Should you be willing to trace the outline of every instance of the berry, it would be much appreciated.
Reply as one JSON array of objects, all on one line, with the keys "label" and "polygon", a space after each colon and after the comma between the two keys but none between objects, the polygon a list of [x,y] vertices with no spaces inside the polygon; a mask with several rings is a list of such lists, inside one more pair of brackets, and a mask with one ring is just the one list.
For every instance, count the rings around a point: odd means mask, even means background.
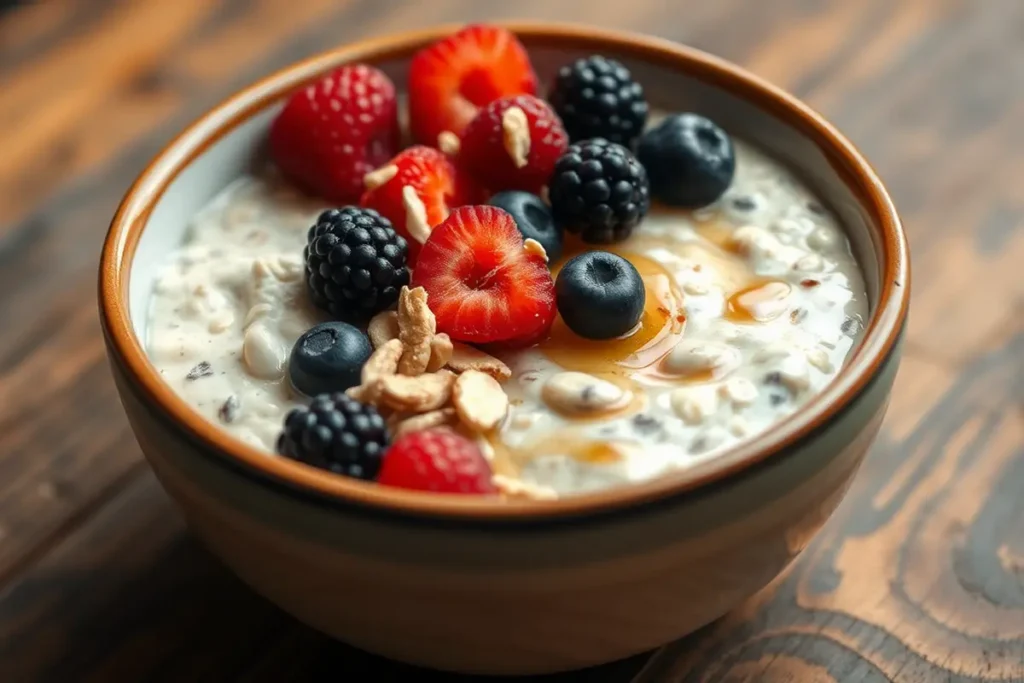
[{"label": "berry", "polygon": [[555,283],[555,294],[559,312],[568,329],[586,339],[610,339],[621,337],[636,327],[648,298],[640,274],[634,265],[621,256],[602,251],[591,251],[572,257],[558,273],[558,279]]},{"label": "berry", "polygon": [[407,266],[407,243],[377,211],[352,206],[323,212],[309,231],[304,252],[308,288],[312,302],[338,319],[354,322],[363,321],[394,304],[402,287],[409,283],[409,270]]},{"label": "berry", "polygon": [[445,130],[460,135],[482,106],[502,97],[520,94],[536,94],[537,80],[525,49],[512,33],[504,28],[485,25],[471,25],[419,51],[411,61],[408,80],[410,120],[414,138],[425,144],[436,144],[438,135]]},{"label": "berry", "polygon": [[646,299],[644,283],[637,269],[627,260],[615,254],[601,251],[589,251],[574,257],[565,264],[558,274],[556,285],[557,308],[565,324],[579,336],[589,339],[609,339],[622,336],[636,327],[644,310]]},{"label": "berry", "polygon": [[382,416],[371,406],[362,404],[342,393],[317,395],[308,407],[295,408],[287,414],[282,432],[278,439],[277,450],[281,455],[332,472],[370,481],[376,477],[389,441],[388,433]]},{"label": "berry", "polygon": [[445,219],[453,208],[474,201],[480,193],[468,176],[453,165],[449,158],[437,149],[417,145],[404,150],[384,165],[381,170],[393,167],[395,172],[382,183],[375,185],[372,181],[360,200],[362,206],[374,209],[390,220],[398,234],[405,238],[409,247],[409,265],[415,265],[422,241],[413,234],[419,234],[414,222],[420,220],[410,213],[404,193],[404,188],[409,185],[415,193],[415,197],[423,206],[428,230]]},{"label": "berry", "polygon": [[436,429],[410,433],[397,440],[386,453],[378,480],[379,484],[408,489],[441,493],[466,494],[490,494],[495,492],[490,465],[474,443],[463,437],[447,430]]},{"label": "berry", "polygon": [[563,235],[561,229],[555,222],[550,209],[537,195],[521,191],[510,190],[492,196],[487,204],[503,209],[511,215],[524,239],[532,238],[543,246],[551,263],[561,257],[563,245]]},{"label": "berry", "polygon": [[672,206],[698,208],[714,202],[727,190],[733,179],[736,164],[733,146],[729,135],[713,122],[697,114],[685,113],[671,115],[644,135],[638,147],[638,156],[648,172],[654,196]]},{"label": "berry", "polygon": [[464,132],[458,159],[460,163],[484,185],[493,190],[517,189],[537,192],[548,183],[556,162],[568,145],[568,138],[560,120],[554,112],[545,102],[531,95],[518,95],[493,101],[482,108]]},{"label": "berry", "polygon": [[594,139],[570,145],[567,151],[557,162],[549,189],[552,210],[556,220],[570,232],[581,234],[583,240],[592,243],[610,243],[620,241],[628,237],[646,214],[650,206],[650,196],[648,179],[644,168],[625,147],[602,139]]},{"label": "berry", "polygon": [[361,368],[373,352],[368,336],[355,327],[344,322],[325,322],[311,328],[299,337],[292,349],[289,361],[289,376],[293,387],[299,392],[307,396],[343,391],[360,383]]},{"label": "berry", "polygon": [[640,84],[634,81],[628,69],[617,61],[597,55],[577,60],[559,70],[548,99],[560,117],[573,142],[599,137],[630,147],[643,131],[648,115],[649,107]]},{"label": "berry", "polygon": [[476,343],[531,341],[547,332],[555,317],[554,283],[543,258],[524,248],[524,240],[513,219],[506,211],[491,206],[468,206],[455,209],[448,218],[434,229],[422,250],[414,273],[413,286],[423,286],[428,293],[430,306],[436,317],[438,331],[447,333],[454,340]]},{"label": "berry", "polygon": [[387,76],[375,68],[364,65],[349,65],[340,68],[293,94],[272,124],[270,132],[270,150],[273,159],[285,176],[306,190],[338,204],[355,201],[362,190],[363,176],[390,158],[401,147],[395,88]]}]

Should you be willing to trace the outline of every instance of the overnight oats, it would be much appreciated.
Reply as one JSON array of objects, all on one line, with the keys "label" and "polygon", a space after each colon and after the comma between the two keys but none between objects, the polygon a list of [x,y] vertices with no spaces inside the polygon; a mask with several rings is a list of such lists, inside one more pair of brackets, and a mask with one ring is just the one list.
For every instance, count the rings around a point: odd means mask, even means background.
[{"label": "overnight oats", "polygon": [[150,357],[170,385],[209,420],[273,457],[286,457],[345,476],[416,490],[551,499],[645,480],[694,465],[764,431],[797,410],[834,378],[858,340],[868,311],[863,279],[837,219],[787,169],[696,113],[649,113],[642,87],[620,63],[595,55],[562,67],[543,101],[525,49],[505,29],[473,25],[420,52],[410,67],[408,115],[415,145],[402,149],[395,88],[381,72],[365,65],[344,66],[294,95],[270,128],[271,163],[227,187],[194,218],[182,249],[171,255],[151,294],[147,345]]}]

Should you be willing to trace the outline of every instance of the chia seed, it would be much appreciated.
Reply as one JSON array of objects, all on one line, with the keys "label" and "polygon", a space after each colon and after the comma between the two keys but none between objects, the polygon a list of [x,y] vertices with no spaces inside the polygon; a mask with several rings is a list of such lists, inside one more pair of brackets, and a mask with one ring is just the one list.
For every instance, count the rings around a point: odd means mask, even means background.
[{"label": "chia seed", "polygon": [[218,410],[218,417],[224,422],[230,424],[236,419],[240,411],[240,402],[236,395],[232,394],[225,401]]},{"label": "chia seed", "polygon": [[203,361],[193,367],[186,375],[185,379],[189,381],[194,381],[200,378],[205,377],[212,376],[214,373],[209,362]]},{"label": "chia seed", "polygon": [[635,430],[640,433],[650,433],[662,430],[662,423],[655,417],[642,413],[635,415],[632,419],[632,423]]},{"label": "chia seed", "polygon": [[752,198],[748,196],[741,196],[733,199],[731,202],[732,207],[739,211],[745,212],[754,210],[757,205],[756,201]]}]

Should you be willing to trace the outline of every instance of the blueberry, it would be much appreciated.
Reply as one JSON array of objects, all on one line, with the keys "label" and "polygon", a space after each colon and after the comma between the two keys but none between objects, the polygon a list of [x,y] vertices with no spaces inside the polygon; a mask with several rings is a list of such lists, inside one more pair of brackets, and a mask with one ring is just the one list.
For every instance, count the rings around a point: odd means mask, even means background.
[{"label": "blueberry", "polygon": [[688,208],[698,208],[714,202],[726,191],[733,179],[736,161],[732,142],[728,134],[707,118],[691,113],[670,115],[643,136],[638,147],[638,158],[647,170],[653,196],[670,205]]},{"label": "blueberry", "polygon": [[556,302],[558,310],[567,326],[579,336],[590,339],[611,339],[625,334],[636,326],[643,312],[646,298],[644,284],[638,271],[629,261],[612,253],[600,251],[589,251],[574,257],[566,263],[558,274],[556,282]]},{"label": "blueberry", "polygon": [[505,210],[511,215],[524,238],[532,238],[543,246],[551,262],[561,257],[563,238],[561,229],[556,225],[550,209],[540,197],[529,192],[509,190],[493,195],[488,203]]},{"label": "blueberry", "polygon": [[313,396],[324,393],[341,392],[360,383],[361,369],[372,353],[372,348],[368,337],[354,326],[340,322],[326,322],[310,328],[297,340],[291,352],[289,362],[289,374],[292,385],[298,391],[308,396]]}]

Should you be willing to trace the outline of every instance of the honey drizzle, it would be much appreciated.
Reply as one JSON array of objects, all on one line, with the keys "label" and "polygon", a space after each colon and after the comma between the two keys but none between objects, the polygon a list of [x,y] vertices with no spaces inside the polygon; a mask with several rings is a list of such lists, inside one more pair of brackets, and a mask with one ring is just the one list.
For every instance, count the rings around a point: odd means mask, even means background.
[{"label": "honey drizzle", "polygon": [[509,447],[496,434],[489,437],[495,452],[492,468],[496,473],[518,477],[523,466],[532,459],[548,456],[565,456],[582,463],[606,465],[622,461],[626,456],[627,448],[641,446],[633,443],[598,440],[574,433],[571,429],[518,448]]},{"label": "honey drizzle", "polygon": [[753,323],[768,322],[777,318],[789,310],[789,298],[793,288],[787,283],[775,280],[765,280],[741,289],[733,293],[728,299],[726,304],[725,317],[733,322],[744,323]]},{"label": "honey drizzle", "polygon": [[[610,340],[590,340],[581,338],[569,329],[560,316],[556,319],[548,339],[539,345],[539,349],[553,362],[565,369],[597,375],[608,374],[623,374],[653,365],[669,351],[681,335],[685,324],[685,316],[682,306],[682,296],[671,275],[663,266],[644,256],[611,247],[607,250],[621,255],[635,266],[643,279],[646,290],[646,303],[640,322],[632,332],[619,338]],[[552,274],[556,277],[559,270],[574,253],[570,254],[553,267]]]},{"label": "honey drizzle", "polygon": [[[670,272],[658,262],[635,252],[660,247],[695,260],[694,271],[714,266],[722,284],[734,288],[726,303],[724,317],[734,322],[757,323],[773,320],[786,312],[792,287],[783,281],[759,279],[739,253],[733,238],[735,226],[716,215],[699,221],[688,212],[670,209],[661,211],[685,214],[701,239],[687,243],[639,233],[630,240],[630,249],[614,246],[595,247],[581,242],[578,237],[566,235],[565,256],[552,267],[553,278],[571,257],[594,248],[618,254],[631,262],[643,278],[646,289],[646,303],[640,322],[634,330],[618,339],[597,341],[584,339],[569,330],[560,317],[556,319],[549,338],[538,347],[549,359],[566,370],[586,372],[624,387],[629,384],[635,398],[622,407],[595,416],[573,416],[573,422],[584,423],[616,417],[642,408],[643,395],[629,378],[639,372],[655,382],[695,384],[718,381],[723,373],[713,370],[681,377],[660,371],[660,362],[672,349],[682,335],[686,320],[682,294]],[[609,464],[622,460],[629,448],[639,444],[592,439],[569,429],[535,443],[513,449],[496,432],[487,436],[495,453],[492,466],[496,473],[518,477],[523,465],[531,459],[548,455],[563,455],[584,463]]]}]

